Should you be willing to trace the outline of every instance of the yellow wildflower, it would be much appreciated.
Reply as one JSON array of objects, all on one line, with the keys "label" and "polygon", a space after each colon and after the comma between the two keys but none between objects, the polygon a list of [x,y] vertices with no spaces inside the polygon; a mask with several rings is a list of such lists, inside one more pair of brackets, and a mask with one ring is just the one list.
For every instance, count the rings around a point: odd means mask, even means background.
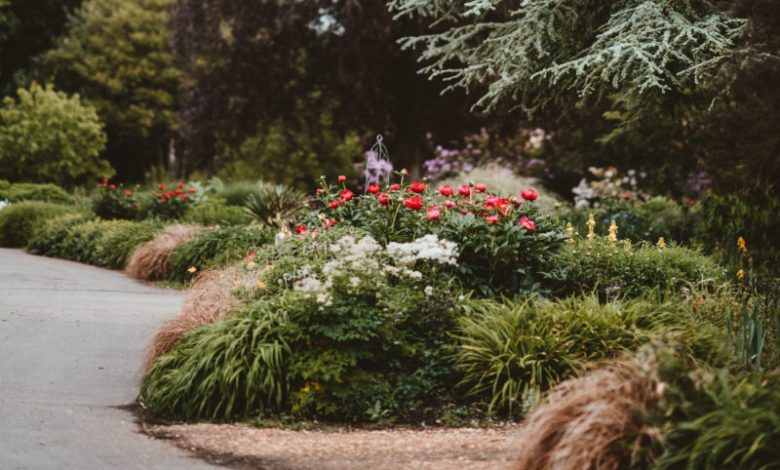
[{"label": "yellow wildflower", "polygon": [[587,223],[588,229],[588,234],[587,236],[588,240],[592,240],[595,236],[595,229],[596,223],[594,217],[592,213],[590,213],[589,216]]},{"label": "yellow wildflower", "polygon": [[612,220],[609,227],[608,240],[613,244],[617,242],[618,227],[615,220]]},{"label": "yellow wildflower", "polygon": [[193,266],[191,267],[187,270],[190,273],[195,273],[197,270],[197,268]]},{"label": "yellow wildflower", "polygon": [[266,289],[266,285],[262,280],[258,279],[257,281],[257,285],[259,289],[264,290]]},{"label": "yellow wildflower", "polygon": [[737,245],[741,253],[746,254],[748,253],[748,248],[747,248],[745,239],[741,236],[739,236],[737,240]]},{"label": "yellow wildflower", "polygon": [[660,236],[657,242],[657,247],[660,249],[664,249],[666,246],[665,240],[663,236]]},{"label": "yellow wildflower", "polygon": [[744,269],[741,269],[737,271],[736,276],[739,281],[743,280],[745,276],[745,273]]}]

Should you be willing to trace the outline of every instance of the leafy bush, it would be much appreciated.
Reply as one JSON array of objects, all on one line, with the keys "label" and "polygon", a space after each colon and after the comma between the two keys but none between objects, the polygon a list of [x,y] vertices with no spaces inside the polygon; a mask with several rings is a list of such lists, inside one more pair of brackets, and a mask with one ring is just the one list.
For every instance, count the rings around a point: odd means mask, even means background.
[{"label": "leafy bush", "polygon": [[32,200],[33,201],[41,201],[57,203],[73,203],[73,197],[68,194],[64,189],[52,184],[20,183],[10,183],[4,186],[0,186],[0,200],[6,200],[10,202],[16,202]]},{"label": "leafy bush", "polygon": [[228,205],[244,207],[248,201],[251,195],[258,195],[259,187],[256,183],[244,181],[234,181],[234,182],[224,185],[216,191],[216,196],[226,201]]},{"label": "leafy bush", "polygon": [[199,224],[204,226],[215,225],[246,225],[250,223],[252,218],[243,208],[230,205],[228,205],[224,199],[211,198],[189,208],[185,214],[183,219],[187,222]]},{"label": "leafy bush", "polygon": [[98,194],[93,197],[92,207],[97,216],[107,220],[114,219],[137,219],[140,205],[136,193],[130,188],[125,188],[123,184],[117,185],[110,183],[106,178],[104,181],[98,185]]},{"label": "leafy bush", "polygon": [[461,383],[470,395],[488,402],[492,410],[509,415],[518,415],[536,403],[540,393],[582,370],[589,363],[616,356],[623,351],[637,348],[651,339],[677,340],[686,341],[687,351],[713,363],[723,362],[722,344],[726,333],[694,315],[691,305],[678,298],[659,299],[649,295],[634,300],[601,304],[595,295],[550,301],[537,300],[511,303],[486,300],[473,301],[466,306],[467,314],[458,321],[456,368],[463,374]]},{"label": "leafy bush", "polygon": [[33,83],[28,89],[18,89],[19,101],[7,97],[0,111],[0,177],[37,182],[53,182],[63,185],[72,185],[93,179],[109,177],[114,173],[108,162],[99,157],[106,143],[106,137],[95,109],[82,103],[77,95],[70,97],[54,90],[51,85],[43,87]]},{"label": "leafy bush", "polygon": [[593,240],[578,240],[574,243],[570,243],[554,257],[551,263],[555,268],[550,274],[548,279],[550,287],[559,295],[576,294],[597,290],[602,297],[609,298],[640,295],[644,290],[658,287],[662,289],[686,286],[689,283],[707,282],[711,284],[724,282],[724,270],[711,258],[691,249],[675,246],[660,247],[649,245],[633,246],[627,241],[611,242],[608,238],[596,236]]},{"label": "leafy bush", "polygon": [[[242,259],[253,251],[258,250],[274,240],[275,231],[255,226],[226,226],[213,229],[204,230],[176,248],[172,253],[169,262],[168,277],[173,280],[184,281],[192,279],[194,272],[201,271],[218,266],[223,266]],[[198,271],[190,272],[193,267]]]},{"label": "leafy bush", "polygon": [[0,246],[11,247],[24,247],[36,232],[47,220],[61,215],[81,211],[76,207],[36,201],[27,201],[9,205],[0,212]]}]

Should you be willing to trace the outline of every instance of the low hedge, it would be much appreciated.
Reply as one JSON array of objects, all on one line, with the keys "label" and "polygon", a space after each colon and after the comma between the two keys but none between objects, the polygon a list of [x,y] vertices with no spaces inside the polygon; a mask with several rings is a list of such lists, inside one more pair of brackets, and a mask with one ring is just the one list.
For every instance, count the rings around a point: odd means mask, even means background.
[{"label": "low hedge", "polygon": [[0,200],[6,200],[10,202],[33,201],[41,201],[57,203],[73,203],[73,197],[60,187],[53,184],[19,183],[9,183],[5,182],[0,188]]},{"label": "low hedge", "polygon": [[39,201],[26,201],[12,204],[0,211],[0,246],[9,247],[24,247],[43,224],[53,218],[64,214],[84,212],[84,210],[71,206]]}]

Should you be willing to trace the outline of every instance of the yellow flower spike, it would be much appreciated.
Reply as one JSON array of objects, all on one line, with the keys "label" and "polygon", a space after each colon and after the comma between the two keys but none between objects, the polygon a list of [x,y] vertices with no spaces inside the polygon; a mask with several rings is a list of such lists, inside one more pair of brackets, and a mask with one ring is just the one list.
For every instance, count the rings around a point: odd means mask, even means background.
[{"label": "yellow flower spike", "polygon": [[596,223],[594,218],[593,213],[589,213],[589,217],[587,223],[588,228],[588,232],[587,239],[592,241],[595,236],[595,229]]},{"label": "yellow flower spike", "polygon": [[741,269],[737,271],[736,276],[739,281],[743,280],[745,276],[745,273],[744,269]]},{"label": "yellow flower spike", "polygon": [[565,241],[568,243],[575,243],[574,236],[574,230],[572,225],[569,221],[567,224],[565,229],[568,237],[569,238]]},{"label": "yellow flower spike", "polygon": [[665,240],[663,236],[660,236],[657,242],[657,247],[660,249],[664,249],[666,246]]},{"label": "yellow flower spike", "polygon": [[618,227],[615,220],[612,220],[610,224],[609,229],[608,240],[613,244],[617,242],[618,238],[617,239],[618,231]]},{"label": "yellow flower spike", "polygon": [[193,266],[191,267],[187,270],[190,273],[195,273],[197,270],[197,268]]},{"label": "yellow flower spike", "polygon": [[745,239],[741,236],[739,236],[737,240],[737,245],[741,253],[746,254],[748,253],[748,248],[747,248]]}]

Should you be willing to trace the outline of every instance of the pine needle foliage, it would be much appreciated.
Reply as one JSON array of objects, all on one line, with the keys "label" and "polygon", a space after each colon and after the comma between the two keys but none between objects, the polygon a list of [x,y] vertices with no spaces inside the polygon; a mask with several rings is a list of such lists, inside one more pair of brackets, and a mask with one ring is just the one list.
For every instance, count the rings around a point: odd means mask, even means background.
[{"label": "pine needle foliage", "polygon": [[739,47],[746,30],[746,21],[718,9],[714,2],[706,0],[576,0],[572,1],[544,0],[392,0],[389,5],[396,17],[415,16],[430,20],[433,33],[400,40],[403,48],[419,48],[423,73],[449,83],[448,89],[487,87],[475,107],[489,109],[508,99],[529,112],[552,102],[575,101],[582,98],[618,94],[631,103],[637,103],[648,94],[684,91],[713,77],[721,66]]}]

